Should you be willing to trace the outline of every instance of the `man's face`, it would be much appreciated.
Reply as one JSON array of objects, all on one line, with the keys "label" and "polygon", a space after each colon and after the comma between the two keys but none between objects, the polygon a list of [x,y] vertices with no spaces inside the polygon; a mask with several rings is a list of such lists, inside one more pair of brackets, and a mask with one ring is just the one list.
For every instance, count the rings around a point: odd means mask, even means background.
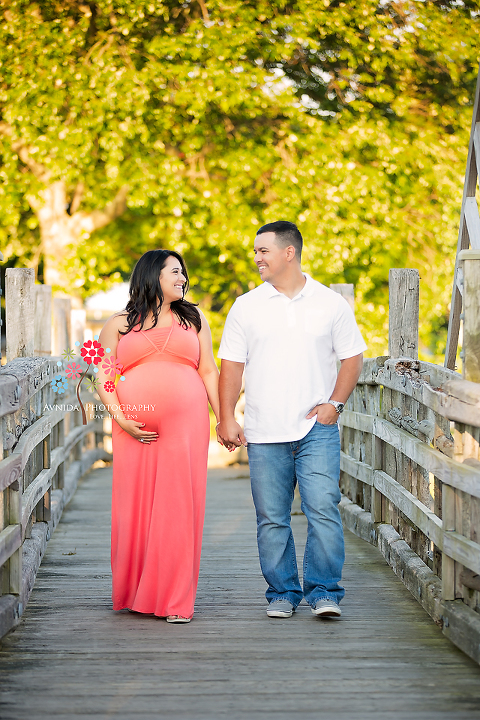
[{"label": "man's face", "polygon": [[286,248],[279,247],[275,242],[275,232],[269,232],[257,236],[255,239],[254,249],[255,261],[261,277],[263,281],[271,282],[287,268],[288,262],[286,256]]}]

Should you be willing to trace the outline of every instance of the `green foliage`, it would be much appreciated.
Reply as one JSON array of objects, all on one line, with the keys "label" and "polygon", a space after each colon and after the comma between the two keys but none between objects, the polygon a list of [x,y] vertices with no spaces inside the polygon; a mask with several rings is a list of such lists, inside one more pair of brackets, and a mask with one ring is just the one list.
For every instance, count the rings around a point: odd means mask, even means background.
[{"label": "green foliage", "polygon": [[72,291],[86,295],[128,276],[137,257],[152,247],[174,247],[186,256],[193,294],[209,314],[217,341],[224,317],[235,297],[259,282],[251,252],[257,227],[279,218],[297,221],[305,239],[304,269],[322,282],[355,282],[358,318],[372,355],[386,353],[389,267],[417,267],[421,275],[421,339],[424,357],[439,359],[444,346],[464,170],[478,57],[478,5],[471,1],[343,2],[336,0],[177,1],[133,0],[82,2],[0,0],[4,20],[0,25],[0,121],[13,128],[13,136],[0,136],[0,242],[6,259],[36,265],[41,258],[41,237],[28,198],[40,192],[43,184],[18,157],[15,140],[27,145],[31,157],[50,172],[50,182],[65,181],[70,201],[79,182],[84,184],[81,211],[103,207],[126,182],[129,186],[128,209],[120,219],[89,237],[85,234],[62,260]]}]

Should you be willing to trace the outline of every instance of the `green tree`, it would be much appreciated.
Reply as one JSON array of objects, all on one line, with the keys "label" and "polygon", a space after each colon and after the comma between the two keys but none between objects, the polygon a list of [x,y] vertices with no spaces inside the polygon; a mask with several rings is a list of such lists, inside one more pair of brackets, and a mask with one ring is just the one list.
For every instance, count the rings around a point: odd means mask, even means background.
[{"label": "green tree", "polygon": [[3,162],[0,191],[1,240],[5,256],[44,266],[44,278],[51,284],[85,294],[128,274],[135,260],[151,246],[170,246],[186,254],[194,291],[218,329],[234,297],[259,283],[250,255],[254,233],[260,224],[279,218],[297,220],[306,240],[305,268],[323,282],[354,282],[357,289],[357,313],[373,355],[385,352],[388,268],[392,266],[417,266],[423,275],[421,336],[425,353],[441,353],[450,293],[459,208],[477,62],[478,8],[473,2],[389,2],[287,1],[194,0],[183,2],[144,0],[79,2],[0,0],[5,22],[0,26],[1,97],[0,150]]}]

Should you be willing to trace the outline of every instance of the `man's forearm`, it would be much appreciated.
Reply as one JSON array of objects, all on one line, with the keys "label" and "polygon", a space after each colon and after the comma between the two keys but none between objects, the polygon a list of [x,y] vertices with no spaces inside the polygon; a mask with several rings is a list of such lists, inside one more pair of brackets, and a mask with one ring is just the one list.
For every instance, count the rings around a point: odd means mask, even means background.
[{"label": "man's forearm", "polygon": [[219,388],[220,406],[220,419],[223,421],[231,420],[234,416],[236,404],[241,390],[244,364],[235,362],[222,360]]},{"label": "man's forearm", "polygon": [[331,396],[330,398],[339,402],[346,403],[350,395],[353,391],[356,385],[362,369],[363,363],[363,354],[361,354],[341,361],[341,366],[337,378],[336,384]]}]

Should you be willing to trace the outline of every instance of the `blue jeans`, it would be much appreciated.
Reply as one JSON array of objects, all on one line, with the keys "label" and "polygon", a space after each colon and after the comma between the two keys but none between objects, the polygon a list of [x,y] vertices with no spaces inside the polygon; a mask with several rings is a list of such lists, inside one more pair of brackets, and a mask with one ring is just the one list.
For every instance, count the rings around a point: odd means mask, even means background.
[{"label": "blue jeans", "polygon": [[[338,506],[341,496],[339,488],[340,458],[340,442],[338,425],[323,425],[316,422],[310,432],[300,441],[277,443],[248,443],[248,452],[252,491],[257,517],[257,537],[261,569],[268,586],[266,597],[269,602],[280,598],[287,599],[295,608],[303,598],[313,607],[320,598],[332,599],[338,603],[344,596],[344,589],[339,585],[345,556],[343,530]],[[303,592],[299,580],[294,541],[291,525],[291,508],[296,482],[298,482],[302,509],[308,521],[307,537],[303,563]]]}]

